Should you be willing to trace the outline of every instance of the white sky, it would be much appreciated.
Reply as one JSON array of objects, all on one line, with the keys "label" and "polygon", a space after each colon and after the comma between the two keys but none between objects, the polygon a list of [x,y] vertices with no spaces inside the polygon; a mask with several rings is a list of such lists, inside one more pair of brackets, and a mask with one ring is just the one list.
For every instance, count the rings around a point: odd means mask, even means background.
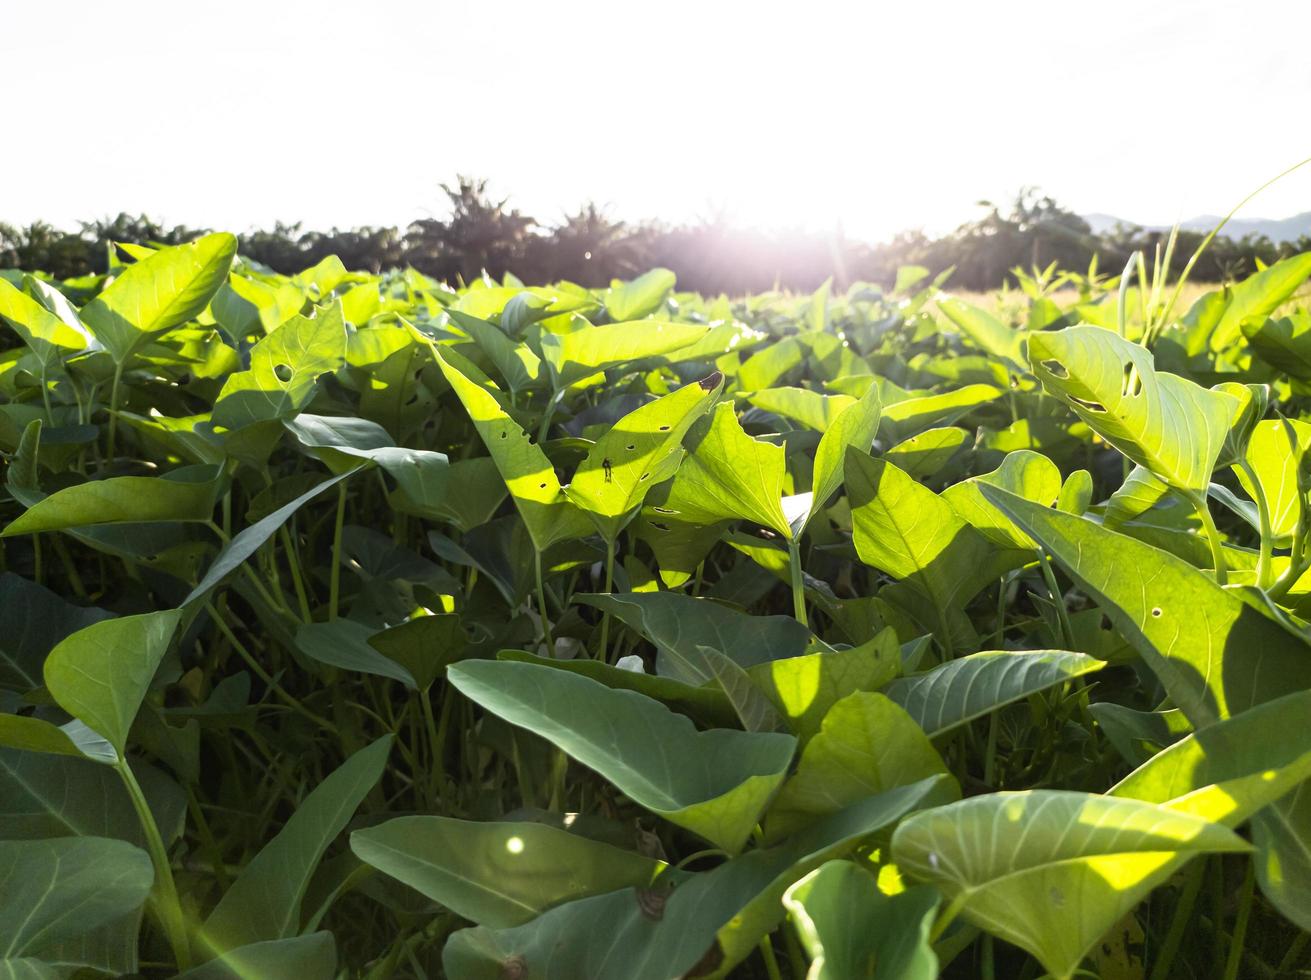
[{"label": "white sky", "polygon": [[[0,159],[0,220],[73,222],[128,210],[175,222],[242,230],[279,219],[315,226],[398,223],[445,210],[438,184],[460,172],[482,175],[522,209],[548,222],[592,198],[619,217],[686,220],[722,210],[746,224],[830,228],[840,221],[850,235],[877,238],[906,227],[949,228],[973,216],[979,198],[1007,200],[1021,184],[1037,184],[1067,206],[1155,224],[1228,209],[1262,181],[1311,153],[1311,0],[875,0],[863,3],[700,0],[482,2],[238,0],[202,4],[181,0],[0,0],[0,65],[7,93]],[[1311,209],[1310,166],[1260,196],[1243,215],[1281,217]]]}]

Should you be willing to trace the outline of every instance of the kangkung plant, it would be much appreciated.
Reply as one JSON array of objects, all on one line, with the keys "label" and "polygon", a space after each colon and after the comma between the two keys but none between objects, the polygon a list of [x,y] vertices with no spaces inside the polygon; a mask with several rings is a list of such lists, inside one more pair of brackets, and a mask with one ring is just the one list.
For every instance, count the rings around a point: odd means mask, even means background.
[{"label": "kangkung plant", "polygon": [[167,247],[118,246],[106,275],[59,282],[38,272],[0,274],[0,448],[4,453],[0,658],[0,977],[136,976],[255,980],[415,977],[640,980],[699,977],[925,980],[934,977],[1282,977],[1306,968],[1311,904],[1311,316],[1298,292],[1311,274],[1311,254],[1292,257],[1207,294],[1180,315],[1145,261],[1118,279],[1034,269],[1016,322],[947,296],[923,269],[903,269],[896,286],[714,299],[680,292],[665,269],[602,289],[478,279],[457,290],[410,270],[362,275],[330,258],[289,278],[242,259],[230,234]]}]

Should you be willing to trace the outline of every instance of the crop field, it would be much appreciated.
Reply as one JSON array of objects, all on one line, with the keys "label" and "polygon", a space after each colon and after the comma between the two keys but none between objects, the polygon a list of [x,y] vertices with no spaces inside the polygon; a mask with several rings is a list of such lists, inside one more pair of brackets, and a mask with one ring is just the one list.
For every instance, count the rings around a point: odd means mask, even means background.
[{"label": "crop field", "polygon": [[1168,282],[1145,261],[1121,277],[1033,269],[1002,297],[951,297],[947,279],[904,267],[895,284],[733,298],[689,295],[662,269],[601,289],[480,279],[457,289],[410,270],[362,275],[331,258],[290,277],[241,258],[230,234],[168,247],[117,246],[107,275],[57,281],[38,273],[0,273],[0,445],[5,461],[0,506],[0,979],[120,976],[301,980],[449,977],[453,980],[665,980],[688,976],[812,980],[1281,978],[1311,975],[1311,325],[1305,297],[1311,254],[1292,256],[1225,287]]}]

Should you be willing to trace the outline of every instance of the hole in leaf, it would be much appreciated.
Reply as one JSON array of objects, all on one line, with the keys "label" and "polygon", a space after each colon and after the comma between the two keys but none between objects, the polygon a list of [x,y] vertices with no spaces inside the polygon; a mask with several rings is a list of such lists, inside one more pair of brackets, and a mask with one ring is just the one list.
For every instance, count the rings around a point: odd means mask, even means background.
[{"label": "hole in leaf", "polygon": [[698,382],[700,387],[705,391],[709,391],[713,389],[722,381],[723,377],[721,372],[717,371]]},{"label": "hole in leaf", "polygon": [[674,515],[678,513],[676,510],[669,508],[658,506],[653,506],[652,510],[657,513],[663,514]]},{"label": "hole in leaf", "polygon": [[663,425],[659,427],[659,431],[669,431],[671,426],[667,425]]},{"label": "hole in leaf", "polygon": [[293,374],[293,370],[290,365],[283,363],[274,365],[273,372],[278,381],[283,383],[287,383],[291,381]]},{"label": "hole in leaf", "polygon": [[501,434],[501,438],[503,439],[508,438],[508,431],[503,430]]},{"label": "hole in leaf", "polygon": [[635,451],[636,447],[635,444],[630,444],[626,446],[626,450],[629,451]]},{"label": "hole in leaf", "polygon": [[404,402],[407,407],[416,404],[419,400],[419,395],[416,393]]},{"label": "hole in leaf", "polygon": [[547,482],[543,482],[539,484],[539,488],[544,490],[547,486]]},{"label": "hole in leaf", "polygon": [[1065,379],[1069,377],[1069,372],[1059,361],[1051,359],[1041,361],[1041,366],[1057,378]]},{"label": "hole in leaf", "polygon": [[1122,395],[1130,397],[1135,396],[1141,391],[1141,378],[1137,373],[1132,362],[1126,362],[1123,367],[1122,374]]},{"label": "hole in leaf", "polygon": [[1159,607],[1153,607],[1151,611],[1152,618],[1160,618],[1162,615],[1162,609]]},{"label": "hole in leaf", "polygon": [[651,526],[661,531],[666,532],[670,531],[670,527],[666,524],[661,523],[657,522],[651,522]]},{"label": "hole in leaf", "polygon": [[1102,404],[1097,402],[1083,399],[1073,396],[1069,396],[1071,401],[1080,406],[1090,411],[1097,413],[1106,413],[1106,408]]},{"label": "hole in leaf", "polygon": [[639,479],[643,481],[649,478],[650,474],[648,471],[647,473],[643,473]]}]

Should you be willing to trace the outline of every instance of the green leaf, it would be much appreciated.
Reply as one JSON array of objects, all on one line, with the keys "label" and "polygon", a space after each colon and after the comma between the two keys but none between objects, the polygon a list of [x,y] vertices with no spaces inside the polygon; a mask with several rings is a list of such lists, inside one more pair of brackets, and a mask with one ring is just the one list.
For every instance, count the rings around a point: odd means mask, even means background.
[{"label": "green leaf", "polygon": [[296,631],[295,641],[297,649],[304,655],[317,662],[344,669],[383,677],[400,682],[411,690],[418,690],[417,680],[405,667],[374,649],[370,644],[370,638],[378,631],[361,623],[345,619],[339,619],[331,622],[302,624]]},{"label": "green leaf", "polygon": [[934,980],[938,975],[938,959],[928,941],[940,898],[933,888],[918,887],[890,896],[880,891],[873,874],[851,861],[829,861],[789,888],[782,900],[812,961],[806,980],[850,980],[857,977],[872,980]]},{"label": "green leaf", "polygon": [[554,468],[544,452],[502,408],[490,391],[472,381],[450,362],[436,346],[431,350],[442,372],[460,400],[496,464],[537,550],[541,552],[557,542],[585,536],[590,532],[590,524],[583,512],[564,495]]},{"label": "green leaf", "polygon": [[301,905],[312,876],[324,852],[345,827],[350,818],[383,773],[393,738],[387,735],[354,754],[304,798],[280,832],[249,862],[204,923],[203,934],[209,947],[219,953],[258,942],[290,938],[300,931]]},{"label": "green leaf", "polygon": [[746,672],[785,718],[794,732],[804,742],[816,734],[829,710],[838,700],[856,691],[874,691],[884,686],[896,676],[900,668],[900,649],[895,629],[885,628],[861,646],[843,650],[823,650],[805,655],[771,660],[749,667]]},{"label": "green leaf", "polygon": [[264,941],[240,947],[178,976],[177,980],[333,980],[337,975],[337,954],[335,940],[330,932],[323,931],[290,938]]},{"label": "green leaf", "polygon": [[1219,351],[1236,341],[1241,334],[1244,321],[1259,320],[1269,316],[1289,299],[1311,274],[1311,253],[1305,253],[1284,259],[1225,290],[1223,310],[1208,340],[1211,351]]},{"label": "green leaf", "polygon": [[613,284],[605,293],[604,302],[611,319],[622,322],[640,319],[658,310],[676,283],[675,273],[665,268],[654,268],[628,282]]},{"label": "green leaf", "polygon": [[89,932],[130,913],[144,903],[154,881],[154,870],[146,852],[126,842],[94,837],[68,837],[45,840],[0,841],[0,922],[0,959],[17,958]]},{"label": "green leaf", "polygon": [[808,389],[785,386],[759,390],[747,396],[748,401],[757,408],[797,422],[806,427],[824,433],[835,419],[854,403],[855,399],[848,395],[827,395]]},{"label": "green leaf", "polygon": [[517,650],[502,650],[497,653],[497,659],[535,664],[584,676],[613,689],[633,691],[660,702],[711,727],[728,728],[738,724],[738,717],[723,691],[715,685],[691,684],[670,678],[612,666],[593,659],[556,660]]},{"label": "green leaf", "polygon": [[1189,734],[1161,751],[1109,790],[1107,795],[1156,803],[1231,827],[1237,826],[1311,777],[1311,734],[1302,722],[1311,706],[1311,692],[1302,691],[1256,706],[1240,714]]},{"label": "green leaf", "polygon": [[622,418],[592,446],[564,493],[590,516],[604,538],[614,540],[639,507],[652,487],[669,479],[678,467],[683,455],[681,443],[689,427],[711,407],[722,389],[723,376],[717,372],[702,380],[682,387],[670,394],[645,404]]},{"label": "green leaf", "polygon": [[774,387],[782,377],[802,363],[805,353],[800,343],[792,336],[766,347],[754,354],[741,365],[737,378],[742,390],[757,391]]},{"label": "green leaf", "polygon": [[502,329],[487,321],[453,309],[447,312],[454,324],[471,337],[496,367],[513,393],[531,388],[536,384],[541,373],[541,360],[526,344],[514,342]]},{"label": "green leaf", "polygon": [[67,357],[88,347],[88,339],[86,335],[51,312],[30,296],[4,279],[0,279],[0,317],[14,330],[33,353],[44,370],[48,371],[59,364]]},{"label": "green leaf", "polygon": [[312,318],[298,315],[281,324],[250,350],[250,369],[229,375],[216,401],[212,418],[215,425],[234,430],[259,422],[290,418],[309,405],[314,395],[320,375],[336,372],[345,363],[347,335],[340,302],[334,302]]},{"label": "green leaf", "polygon": [[1299,311],[1278,319],[1259,317],[1242,321],[1241,329],[1253,352],[1267,363],[1295,379],[1303,381],[1311,380],[1311,314]]},{"label": "green leaf", "polygon": [[182,608],[189,607],[194,603],[203,602],[210,592],[230,573],[239,567],[259,549],[301,506],[357,472],[358,468],[324,481],[267,516],[245,528],[228,542],[211,563],[202,579],[183,601]]},{"label": "green leaf", "polygon": [[782,729],[781,720],[769,699],[743,668],[723,653],[708,647],[699,647],[700,660],[711,671],[714,682],[722,691],[732,706],[743,729],[749,732],[772,732]]},{"label": "green leaf", "polygon": [[984,486],[983,494],[1039,543],[1096,602],[1145,659],[1175,703],[1196,726],[1206,725],[1297,689],[1311,688],[1311,662],[1309,644],[1249,593],[1221,588],[1206,574],[1173,555],[1080,518],[1034,504],[997,489]]},{"label": "green leaf", "polygon": [[[144,847],[145,840],[138,817],[120,777],[109,768],[86,759],[44,756],[18,751],[0,750],[0,839],[34,839],[72,836],[117,838]],[[166,841],[172,842],[181,833],[186,804],[186,795],[174,781],[156,769],[138,762],[131,766]]]},{"label": "green leaf", "polygon": [[973,437],[971,433],[959,427],[941,427],[929,429],[896,444],[881,455],[888,462],[894,464],[915,479],[922,479],[936,475]]},{"label": "green leaf", "polygon": [[24,693],[41,686],[43,660],[56,643],[82,628],[109,617],[109,612],[96,608],[83,608],[67,602],[54,592],[38,584],[7,571],[0,574],[0,607],[6,611],[5,629],[0,636],[0,688],[9,688]]},{"label": "green leaf", "polygon": [[1022,375],[1027,374],[1028,370],[1023,351],[1025,332],[1017,331],[994,317],[986,311],[955,298],[939,299],[937,306],[948,319],[981,351],[1003,361],[1012,373]]},{"label": "green leaf", "polygon": [[781,505],[786,467],[784,447],[752,438],[741,427],[730,401],[719,404],[709,419],[694,426],[689,435],[690,449],[671,485],[667,499],[658,512],[691,524],[712,524],[722,520],[744,519],[771,529],[790,540],[792,532]]},{"label": "green leaf", "polygon": [[1083,326],[1030,335],[1029,350],[1033,369],[1047,390],[1070,406],[1090,428],[1134,462],[1144,466],[1175,488],[1197,494],[1205,491],[1240,403],[1223,392],[1205,389],[1188,380],[1156,371],[1150,351],[1099,327]]},{"label": "green leaf", "polygon": [[861,561],[907,583],[930,603],[938,621],[930,625],[949,634],[948,613],[970,599],[992,576],[990,563],[994,550],[981,535],[962,521],[950,504],[893,465],[850,449],[847,457],[846,481],[852,516],[854,542]]},{"label": "green leaf", "polygon": [[1258,489],[1265,495],[1275,547],[1288,547],[1296,530],[1307,517],[1299,477],[1299,468],[1311,449],[1311,424],[1299,420],[1282,418],[1262,421],[1256,424],[1247,445],[1245,457],[1252,473],[1236,466],[1235,475],[1245,491],[1255,500]]},{"label": "green leaf", "polygon": [[650,640],[658,649],[657,673],[693,684],[701,684],[713,679],[713,673],[702,661],[698,648],[705,646],[723,653],[740,666],[749,668],[754,665],[801,655],[809,643],[810,631],[790,616],[750,616],[714,601],[668,592],[616,594],[575,594],[574,599],[610,613]]},{"label": "green leaf", "polygon": [[659,861],[544,824],[521,822],[476,822],[436,816],[400,817],[351,835],[351,849],[361,860],[409,886],[458,915],[480,925],[500,928],[523,924],[552,907],[587,896],[651,884],[664,866]]},{"label": "green leaf", "polygon": [[1125,914],[1176,868],[1175,855],[1246,852],[1251,847],[1226,827],[1172,809],[1143,802],[1067,791],[1038,790],[988,794],[922,812],[903,821],[893,836],[893,856],[904,875],[936,885],[968,921],[1032,953],[1054,977],[1068,980],[1090,948]]},{"label": "green leaf", "polygon": [[102,621],[80,630],[59,643],[48,656],[44,666],[44,679],[49,692],[62,708],[108,741],[122,759],[131,725],[150,687],[156,671],[171,642],[181,615],[177,609]]},{"label": "green leaf", "polygon": [[984,499],[979,489],[981,482],[997,486],[1025,499],[1052,507],[1061,495],[1062,485],[1060,470],[1051,460],[1041,454],[1027,450],[1018,450],[1008,454],[997,469],[950,486],[941,495],[962,518],[997,547],[1033,550],[1038,546],[994,506]]},{"label": "green leaf", "polygon": [[580,329],[564,334],[544,334],[541,340],[542,355],[554,372],[554,384],[557,389],[563,389],[607,369],[649,358],[670,354],[695,343],[708,333],[709,328],[703,325],[647,320],[636,320]]},{"label": "green leaf", "polygon": [[987,384],[970,384],[952,391],[884,403],[882,429],[886,437],[895,441],[900,441],[933,427],[953,424],[975,409],[994,401],[1003,394],[1003,389]]},{"label": "green leaf", "polygon": [[641,806],[701,836],[732,854],[740,850],[787,769],[796,743],[792,736],[718,729],[699,733],[690,721],[650,699],[628,691],[613,690],[587,678],[526,663],[470,661],[448,667],[447,678],[464,695],[505,720],[545,738],[584,765],[595,770]]},{"label": "green leaf", "polygon": [[80,722],[76,721],[64,726],[59,726],[39,718],[20,715],[0,713],[0,746],[21,751],[87,759],[112,765],[120,756],[110,744]]},{"label": "green leaf", "polygon": [[1144,466],[1139,465],[1134,467],[1122,484],[1106,502],[1103,517],[1106,526],[1115,528],[1148,512],[1165,498],[1170,491],[1169,486]]},{"label": "green leaf", "polygon": [[791,884],[828,860],[839,858],[915,809],[937,801],[940,780],[929,780],[872,797],[814,824],[779,846],[757,849],[703,873],[671,881],[672,887],[618,891],[561,905],[522,926],[507,930],[469,929],[454,934],[442,954],[446,975],[468,980],[503,980],[505,968],[530,968],[535,980],[574,980],[584,977],[661,980],[688,975],[722,977],[748,956],[785,915],[781,898]]},{"label": "green leaf", "polygon": [[819,818],[838,811],[863,798],[948,772],[943,762],[925,734],[904,710],[880,693],[855,692],[837,701],[824,717],[820,732],[806,744],[794,775],[787,780],[770,809],[766,829],[769,841],[777,840],[803,828]]},{"label": "green leaf", "polygon": [[1102,669],[1106,663],[1082,653],[1058,650],[1034,651],[988,651],[972,654],[943,664],[924,674],[893,680],[882,693],[902,707],[925,732],[934,737],[991,712],[1005,705],[1047,688]]},{"label": "green leaf", "polygon": [[842,485],[848,448],[867,453],[877,434],[881,417],[881,402],[878,386],[871,386],[859,399],[842,411],[821,437],[815,456],[813,474],[813,491],[810,508],[805,523],[809,524]]},{"label": "green leaf", "polygon": [[425,691],[443,674],[445,667],[464,656],[467,642],[459,616],[452,614],[419,615],[410,620],[369,636],[368,644],[411,676],[419,691]]},{"label": "green leaf", "polygon": [[94,299],[81,310],[81,318],[118,364],[122,364],[152,338],[199,315],[226,279],[237,247],[236,237],[226,233],[216,233],[199,239],[193,243],[163,248],[127,267]]},{"label": "green leaf", "polygon": [[1,537],[110,524],[168,522],[205,522],[213,517],[215,507],[226,490],[227,480],[221,466],[197,465],[174,470],[160,477],[114,477],[75,485],[55,492],[35,503],[0,532]]}]

